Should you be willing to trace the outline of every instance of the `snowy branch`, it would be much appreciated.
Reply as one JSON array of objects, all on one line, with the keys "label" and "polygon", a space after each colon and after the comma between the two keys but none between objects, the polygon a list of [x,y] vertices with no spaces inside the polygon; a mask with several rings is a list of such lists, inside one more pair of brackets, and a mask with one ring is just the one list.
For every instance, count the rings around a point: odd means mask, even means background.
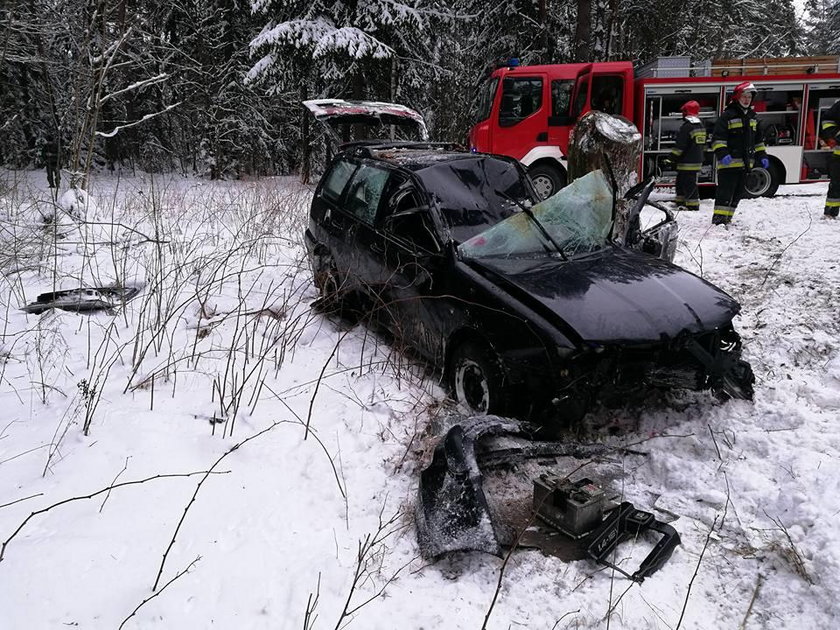
[{"label": "snowy branch", "polygon": [[131,123],[115,127],[111,132],[105,132],[97,131],[95,135],[108,138],[113,137],[122,130],[138,125],[161,114],[163,114],[180,105],[181,103],[179,102],[168,106],[163,110],[150,114],[146,114],[140,119]]},{"label": "snowy branch", "polygon": [[163,73],[156,76],[132,84],[122,89],[104,96],[100,100],[100,104],[103,104],[109,100],[133,90],[152,85],[164,81],[171,76],[167,73]]}]

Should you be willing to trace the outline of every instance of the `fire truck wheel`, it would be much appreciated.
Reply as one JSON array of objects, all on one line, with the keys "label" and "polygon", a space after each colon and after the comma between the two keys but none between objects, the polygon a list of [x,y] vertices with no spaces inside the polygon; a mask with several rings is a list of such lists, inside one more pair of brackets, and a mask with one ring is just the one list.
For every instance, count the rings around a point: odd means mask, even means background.
[{"label": "fire truck wheel", "polygon": [[753,168],[746,176],[745,189],[746,197],[750,198],[765,197],[770,197],[774,196],[780,183],[781,175],[778,167],[772,161],[767,169],[760,167]]},{"label": "fire truck wheel", "polygon": [[540,199],[545,199],[553,195],[566,185],[566,174],[559,169],[545,164],[541,164],[532,167],[528,170],[528,174]]}]

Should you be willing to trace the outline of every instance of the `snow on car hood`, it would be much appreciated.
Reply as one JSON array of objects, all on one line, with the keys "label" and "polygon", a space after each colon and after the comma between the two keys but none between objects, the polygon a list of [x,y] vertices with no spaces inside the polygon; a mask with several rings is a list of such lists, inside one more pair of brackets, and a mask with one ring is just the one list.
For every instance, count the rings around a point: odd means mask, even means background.
[{"label": "snow on car hood", "polygon": [[519,299],[542,311],[548,310],[568,324],[585,342],[657,342],[674,337],[684,331],[697,333],[725,326],[740,310],[739,304],[725,292],[704,280],[670,263],[628,250],[611,247],[567,262],[551,256],[520,258],[485,258],[471,262],[492,272],[495,283]]},{"label": "snow on car hood", "polygon": [[319,99],[303,101],[303,105],[309,110],[318,121],[324,123],[326,127],[332,131],[327,123],[347,123],[377,125],[413,125],[417,127],[421,140],[428,140],[428,133],[423,116],[418,112],[403,105],[384,102],[360,101],[351,101],[340,99]]}]

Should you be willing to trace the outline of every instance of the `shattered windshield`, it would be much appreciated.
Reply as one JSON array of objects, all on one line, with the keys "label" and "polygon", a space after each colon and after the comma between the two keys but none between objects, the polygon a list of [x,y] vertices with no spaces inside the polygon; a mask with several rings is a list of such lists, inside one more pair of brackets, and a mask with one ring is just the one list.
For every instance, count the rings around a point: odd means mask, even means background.
[{"label": "shattered windshield", "polygon": [[519,211],[519,204],[529,205],[533,203],[522,173],[512,163],[487,156],[476,156],[473,158],[442,162],[416,172],[426,187],[435,197],[440,207],[441,216],[449,228],[455,243],[462,243]]},{"label": "shattered windshield", "polygon": [[[555,195],[537,204],[531,209],[533,218],[523,212],[519,212],[471,238],[459,246],[460,253],[466,257],[475,258],[554,253],[560,254],[552,241],[559,245],[565,255],[569,256],[602,248],[606,243],[612,224],[612,190],[602,172],[598,169],[576,180]],[[541,225],[551,238],[547,238],[541,229]]]}]

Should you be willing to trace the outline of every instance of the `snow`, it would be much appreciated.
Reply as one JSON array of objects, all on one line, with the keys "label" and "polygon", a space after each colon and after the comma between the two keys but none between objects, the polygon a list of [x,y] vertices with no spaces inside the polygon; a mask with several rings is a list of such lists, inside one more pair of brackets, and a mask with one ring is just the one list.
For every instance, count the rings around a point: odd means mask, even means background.
[{"label": "snow", "polygon": [[[311,627],[481,629],[492,603],[503,560],[484,554],[462,554],[430,564],[419,558],[413,521],[418,474],[450,419],[434,377],[364,328],[326,318],[308,308],[315,296],[301,243],[310,192],[290,177],[225,183],[157,176],[95,177],[85,199],[86,219],[61,238],[41,226],[42,210],[55,207],[42,173],[0,172],[0,306],[4,315],[0,352],[0,538],[4,543],[0,564],[0,628],[294,628]],[[667,628],[829,628],[840,613],[835,591],[840,579],[840,434],[836,426],[840,404],[840,273],[839,222],[821,219],[826,184],[784,187],[776,198],[743,201],[730,228],[710,225],[712,202],[704,199],[699,213],[682,213],[677,263],[723,287],[744,305],[737,324],[757,377],[755,401],[716,402],[709,394],[675,393],[622,409],[596,409],[588,419],[587,438],[636,450],[613,464],[622,474],[615,489],[677,528],[683,543],[661,570],[639,586],[587,561],[565,562],[529,549],[510,556],[486,628],[603,628]],[[51,311],[37,317],[17,310],[43,291],[118,283],[145,287],[115,315]],[[147,480],[83,498],[114,484]]]}]

